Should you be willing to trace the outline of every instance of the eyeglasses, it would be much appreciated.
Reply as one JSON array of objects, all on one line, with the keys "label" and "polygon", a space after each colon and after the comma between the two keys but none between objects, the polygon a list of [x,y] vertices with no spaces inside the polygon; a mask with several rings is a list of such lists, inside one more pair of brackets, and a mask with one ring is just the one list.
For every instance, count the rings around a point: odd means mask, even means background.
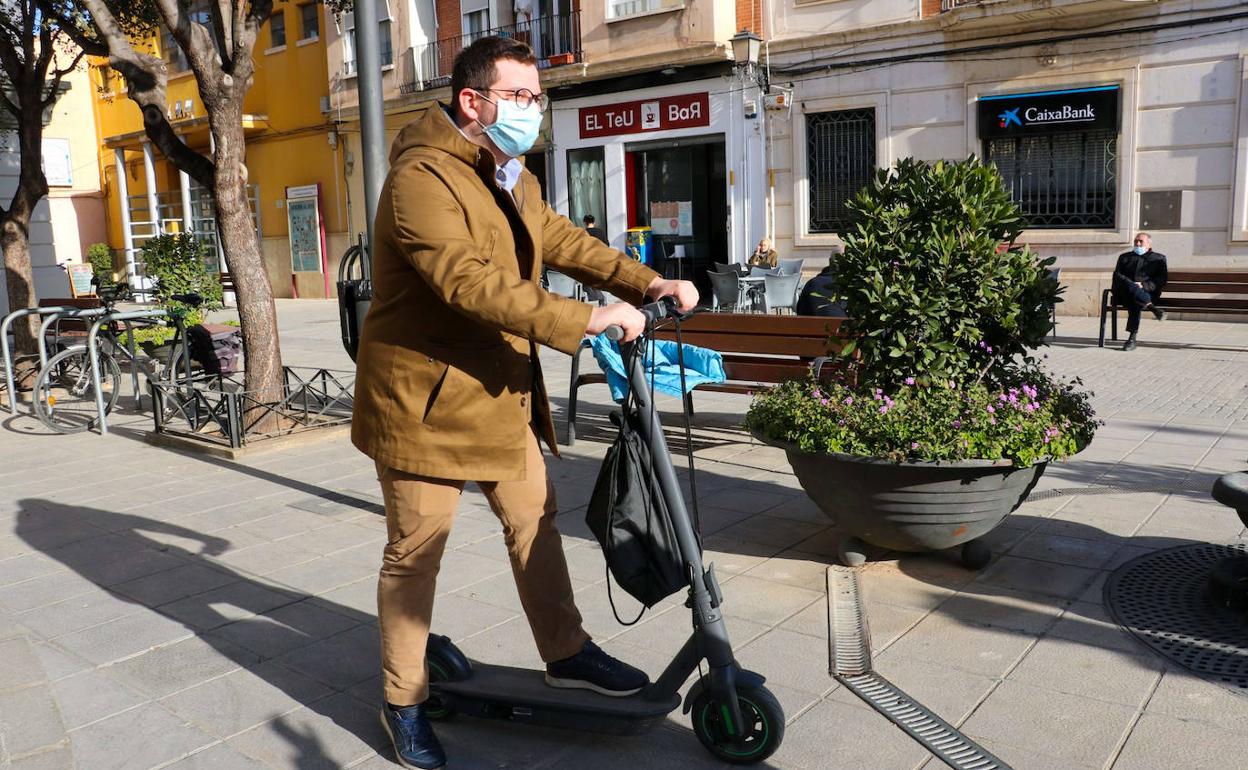
[{"label": "eyeglasses", "polygon": [[511,99],[521,109],[527,109],[536,103],[539,112],[545,112],[550,106],[550,98],[544,93],[535,94],[527,88],[515,89],[473,88],[478,91],[491,91],[506,94],[511,94]]}]

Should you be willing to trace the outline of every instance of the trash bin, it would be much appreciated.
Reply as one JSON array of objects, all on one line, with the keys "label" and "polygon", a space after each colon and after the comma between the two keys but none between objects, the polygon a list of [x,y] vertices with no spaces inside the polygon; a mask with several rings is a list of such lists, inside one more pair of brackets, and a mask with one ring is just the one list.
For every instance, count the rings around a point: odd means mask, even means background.
[{"label": "trash bin", "polygon": [[634,259],[648,266],[652,264],[651,250],[652,238],[651,232],[652,228],[648,226],[628,228],[626,235],[626,253]]}]

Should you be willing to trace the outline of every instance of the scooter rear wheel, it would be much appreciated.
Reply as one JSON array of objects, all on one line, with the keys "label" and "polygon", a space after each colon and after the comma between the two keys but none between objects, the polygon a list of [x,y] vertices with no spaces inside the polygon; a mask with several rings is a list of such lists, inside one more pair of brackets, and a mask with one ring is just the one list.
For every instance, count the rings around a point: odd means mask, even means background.
[{"label": "scooter rear wheel", "polygon": [[782,743],[785,727],[783,710],[773,694],[764,687],[738,688],[738,700],[745,723],[745,732],[739,736],[729,734],[726,704],[720,703],[707,689],[697,696],[691,710],[694,731],[701,743],[714,755],[722,761],[734,764],[755,764],[769,757]]},{"label": "scooter rear wheel", "polygon": [[[431,690],[425,703],[425,712],[429,719],[436,721],[443,721],[452,718],[456,713],[436,691]],[[453,681],[450,671],[445,662],[439,660],[430,654],[427,658],[430,683]]]}]

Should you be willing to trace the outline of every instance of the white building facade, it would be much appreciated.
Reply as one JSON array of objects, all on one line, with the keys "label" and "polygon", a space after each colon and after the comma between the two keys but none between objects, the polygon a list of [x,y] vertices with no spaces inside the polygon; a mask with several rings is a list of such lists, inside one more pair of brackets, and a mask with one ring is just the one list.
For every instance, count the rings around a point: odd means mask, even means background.
[{"label": "white building facade", "polygon": [[[775,17],[769,48],[772,90],[792,94],[792,108],[769,112],[770,154],[767,228],[776,234],[781,254],[807,257],[808,265],[822,267],[845,219],[844,201],[865,183],[874,169],[908,156],[930,161],[978,156],[996,163],[1030,225],[1021,238],[1042,254],[1057,256],[1067,290],[1064,313],[1093,313],[1117,254],[1128,249],[1135,231],[1148,230],[1173,268],[1248,269],[1248,9],[1239,1],[1149,3],[1012,0],[980,5],[944,0],[945,10],[923,19],[919,1],[791,3]],[[879,15],[867,29],[851,9]],[[838,28],[815,36],[807,30]]]}]

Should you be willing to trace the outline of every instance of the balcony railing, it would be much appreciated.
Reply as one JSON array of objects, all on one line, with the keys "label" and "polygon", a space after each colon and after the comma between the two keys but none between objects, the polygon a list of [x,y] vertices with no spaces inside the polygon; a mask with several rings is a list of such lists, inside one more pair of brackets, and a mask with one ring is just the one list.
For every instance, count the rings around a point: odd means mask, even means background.
[{"label": "balcony railing", "polygon": [[580,11],[568,14],[537,17],[530,21],[436,41],[422,46],[416,46],[404,52],[402,61],[404,80],[400,90],[404,93],[414,93],[433,88],[449,85],[454,61],[459,52],[478,38],[490,35],[515,38],[532,46],[540,69],[583,61],[580,34]]},{"label": "balcony railing", "polygon": [[957,8],[972,5],[979,4],[980,0],[941,0],[941,12],[948,12]]}]

